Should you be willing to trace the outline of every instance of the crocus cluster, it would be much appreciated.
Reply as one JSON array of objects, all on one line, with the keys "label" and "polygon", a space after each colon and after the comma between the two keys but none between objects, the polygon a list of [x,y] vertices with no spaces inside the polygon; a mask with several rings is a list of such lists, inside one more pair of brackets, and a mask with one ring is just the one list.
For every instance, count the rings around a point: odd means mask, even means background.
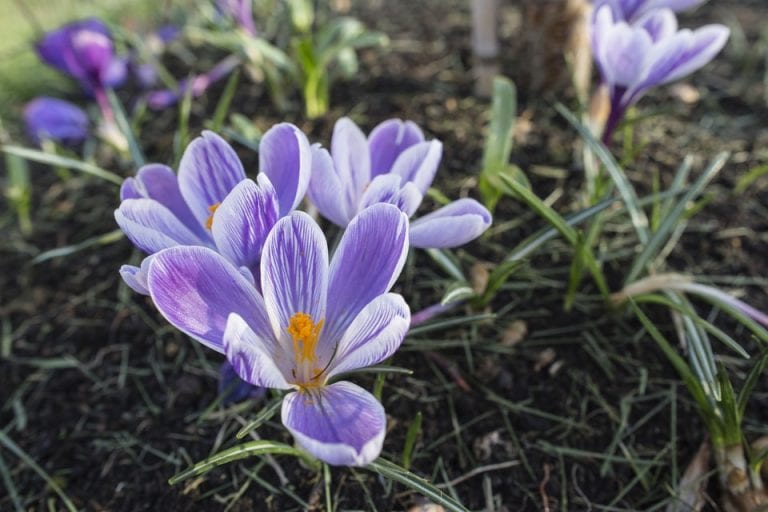
[{"label": "crocus cluster", "polygon": [[[310,142],[298,128],[285,122],[267,130],[259,145],[259,173],[255,182],[246,177],[243,165],[232,148],[219,136],[207,131],[186,149],[177,174],[160,164],[147,165],[123,184],[116,221],[136,246],[149,254],[139,267],[123,266],[120,273],[131,288],[150,297],[161,314],[173,325],[196,340],[226,356],[225,374],[231,370],[250,385],[287,391],[282,406],[282,421],[300,447],[324,462],[336,465],[365,465],[379,456],[387,426],[383,407],[369,392],[339,377],[389,358],[402,343],[412,319],[404,297],[390,291],[402,270],[409,246],[432,247],[456,246],[480,235],[491,223],[490,213],[470,199],[459,200],[410,224],[410,220],[432,180],[440,160],[441,143],[425,140],[422,132],[414,123],[390,120],[378,126],[367,140],[349,119],[340,120],[334,132],[331,153]],[[308,214],[296,210],[308,189],[319,210],[345,229],[332,256],[320,226]],[[330,210],[330,197],[344,206]]]},{"label": "crocus cluster", "polygon": [[699,4],[703,0],[600,0],[595,3],[595,10],[591,24],[591,40],[594,58],[600,71],[603,83],[607,87],[610,99],[610,112],[603,134],[604,141],[609,141],[614,129],[624,116],[628,108],[634,104],[651,88],[677,80],[701,68],[713,59],[725,45],[729,35],[728,27],[716,24],[708,25],[695,30],[679,29],[675,12]]}]

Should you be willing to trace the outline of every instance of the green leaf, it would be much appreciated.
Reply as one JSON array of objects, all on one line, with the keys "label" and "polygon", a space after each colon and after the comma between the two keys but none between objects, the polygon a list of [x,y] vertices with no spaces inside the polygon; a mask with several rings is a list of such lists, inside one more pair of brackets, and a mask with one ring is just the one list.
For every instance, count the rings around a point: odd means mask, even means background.
[{"label": "green leaf", "polygon": [[427,249],[425,252],[450,276],[459,281],[468,281],[464,274],[456,257],[451,251],[444,249]]},{"label": "green leaf", "polygon": [[250,422],[244,426],[237,432],[236,437],[238,439],[244,438],[248,433],[257,428],[273,417],[281,406],[283,401],[283,397],[282,395],[275,398],[261,409],[255,418]]},{"label": "green leaf", "polygon": [[590,129],[582,124],[574,114],[561,104],[557,104],[556,109],[579,133],[589,147],[603,164],[615,185],[624,203],[636,232],[641,243],[645,244],[649,236],[649,225],[647,217],[640,206],[636,192],[623,171],[603,144],[595,138]]},{"label": "green leaf", "polygon": [[768,363],[768,349],[765,349],[760,355],[754,365],[750,370],[738,395],[737,403],[739,416],[742,417],[746,409],[747,403],[754,388],[760,379]]},{"label": "green leaf", "polygon": [[0,148],[5,153],[19,156],[28,160],[78,171],[97,177],[117,185],[121,185],[123,181],[122,177],[114,173],[105,170],[93,164],[78,160],[33,149],[17,146],[9,145],[5,145]]},{"label": "green leaf", "polygon": [[472,299],[476,296],[475,292],[471,285],[465,281],[461,281],[459,282],[455,282],[449,286],[442,298],[440,304],[444,306]]},{"label": "green leaf", "polygon": [[[728,157],[728,153],[721,153],[716,156],[705,170],[690,187],[687,191],[665,215],[658,229],[643,246],[642,250],[633,262],[625,280],[625,285],[634,282],[646,266],[657,256],[658,252],[667,241],[669,236],[678,225],[681,218],[685,212],[689,203],[696,198],[723,167]],[[678,175],[684,176],[688,172],[679,172]]]},{"label": "green leaf", "polygon": [[483,159],[483,172],[491,172],[498,171],[507,165],[512,151],[514,126],[516,117],[517,106],[515,85],[512,81],[504,77],[496,77],[493,82],[493,93],[491,109],[491,116],[484,148]]},{"label": "green leaf", "polygon": [[235,461],[250,457],[264,455],[289,455],[305,459],[313,464],[317,461],[304,452],[298,449],[285,444],[267,440],[256,440],[236,446],[232,448],[222,451],[208,458],[193,465],[193,466],[169,479],[169,484],[174,485],[186,479],[204,474],[216,467]]},{"label": "green leaf", "polygon": [[31,260],[31,265],[36,265],[54,258],[67,256],[88,248],[95,246],[107,245],[118,241],[124,238],[123,232],[119,229],[117,229],[98,236],[92,237],[81,242],[64,247],[58,248],[43,252]]},{"label": "green leaf", "polygon": [[470,512],[463,505],[444,493],[426,480],[393,463],[382,458],[379,458],[364,467],[387,478],[402,484],[431,500],[436,504],[440,505],[452,512]]},{"label": "green leaf", "polygon": [[107,97],[115,116],[115,120],[120,131],[126,139],[131,155],[133,163],[137,168],[142,166],[147,162],[133,132],[132,126],[128,119],[121,102],[112,89],[106,89]]},{"label": "green leaf", "polygon": [[404,443],[402,458],[402,463],[403,467],[406,471],[410,470],[411,460],[414,447],[419,434],[421,432],[422,418],[421,412],[419,411],[409,425]]},{"label": "green leaf", "polygon": [[229,78],[216,108],[209,126],[211,130],[218,133],[221,129],[229,111],[231,103],[239,83],[240,71],[236,69]]}]

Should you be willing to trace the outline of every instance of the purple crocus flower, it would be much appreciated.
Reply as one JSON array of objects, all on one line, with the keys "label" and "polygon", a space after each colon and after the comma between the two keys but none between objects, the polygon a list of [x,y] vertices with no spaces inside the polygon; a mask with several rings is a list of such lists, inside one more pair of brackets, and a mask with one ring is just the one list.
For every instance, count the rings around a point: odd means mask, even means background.
[{"label": "purple crocus flower", "polygon": [[65,144],[75,145],[81,142],[89,135],[89,123],[87,113],[77,106],[67,101],[49,97],[37,97],[25,106],[23,115],[28,135],[38,146],[42,139],[48,139]]},{"label": "purple crocus flower", "polygon": [[[302,199],[308,186],[311,157],[309,142],[304,134],[294,125],[283,123],[274,126],[265,133],[260,143],[260,174],[255,182],[246,178],[243,166],[233,148],[213,132],[205,132],[188,146],[181,159],[178,176],[168,167],[158,164],[149,164],[140,169],[135,178],[127,178],[121,188],[121,205],[115,212],[116,222],[135,245],[150,255],[166,248],[178,245],[203,246],[219,252],[253,281],[258,279],[259,260],[264,240],[277,219],[294,209]],[[120,272],[126,283],[137,292],[148,295],[146,277],[151,261],[151,256],[139,267],[124,265]]]},{"label": "purple crocus flower", "polygon": [[406,215],[393,205],[379,203],[362,211],[350,222],[329,265],[327,243],[318,225],[304,212],[294,212],[279,220],[266,239],[261,260],[261,294],[225,257],[206,247],[173,247],[156,254],[149,269],[148,284],[151,297],[162,314],[171,324],[207,345],[225,353],[231,365],[242,379],[254,385],[293,391],[284,396],[281,419],[302,448],[324,462],[336,465],[365,465],[379,456],[386,429],[386,416],[380,403],[366,390],[346,381],[329,382],[339,375],[377,363],[391,356],[402,342],[410,323],[410,310],[401,295],[388,293],[403,267],[408,247],[408,221]]},{"label": "purple crocus flower", "polygon": [[670,9],[659,9],[649,12],[632,24],[616,19],[610,6],[604,5],[596,12],[591,29],[593,54],[610,96],[611,110],[603,135],[604,141],[609,141],[613,131],[629,107],[640,99],[650,88],[677,80],[699,69],[713,59],[726,43],[730,30],[722,25],[708,25],[693,31],[686,29],[678,30],[676,17]]},{"label": "purple crocus flower", "polygon": [[45,63],[74,78],[87,92],[96,95],[107,87],[116,87],[124,81],[126,74],[126,60],[115,56],[111,35],[107,26],[98,19],[92,18],[70,23],[45,34],[43,38],[35,44],[39,56]]},{"label": "purple crocus flower", "polygon": [[702,3],[707,0],[595,0],[594,5],[595,11],[598,11],[602,6],[606,5],[610,6],[613,12],[615,19],[631,22],[636,21],[646,14],[657,9],[667,8],[675,12],[680,12],[694,7]]},{"label": "purple crocus flower", "polygon": [[[330,153],[318,145],[312,145],[313,167],[309,190],[309,197],[323,216],[341,227],[346,226],[357,213],[368,206],[378,203],[389,203],[397,206],[410,217],[414,215],[433,180],[442,155],[442,143],[436,140],[425,141],[423,133],[416,124],[395,119],[387,120],[376,126],[367,138],[357,125],[348,118],[341,118],[335,123]],[[453,202],[410,223],[410,245],[420,248],[446,248],[460,246],[476,238],[490,226],[492,216],[482,205],[473,199],[465,198]]]},{"label": "purple crocus flower", "polygon": [[255,24],[253,16],[252,4],[253,0],[217,0],[216,5],[219,11],[223,14],[232,17],[237,25],[249,35],[254,37],[258,35],[258,31]]}]

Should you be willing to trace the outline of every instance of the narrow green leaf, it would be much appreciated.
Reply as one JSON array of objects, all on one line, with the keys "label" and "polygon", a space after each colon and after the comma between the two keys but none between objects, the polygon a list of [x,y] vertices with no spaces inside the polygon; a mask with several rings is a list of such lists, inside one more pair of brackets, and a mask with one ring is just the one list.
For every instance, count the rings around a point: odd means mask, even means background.
[{"label": "narrow green leaf", "polygon": [[238,460],[254,456],[267,455],[289,455],[305,459],[309,459],[314,465],[315,461],[309,455],[298,449],[285,444],[267,440],[256,440],[236,446],[218,453],[211,457],[197,463],[191,467],[169,479],[169,484],[174,485],[186,479],[204,474],[216,467]]},{"label": "narrow green leaf", "polygon": [[448,287],[441,300],[440,304],[444,306],[455,303],[473,299],[476,295],[474,289],[466,282],[460,281],[462,282],[455,282]]},{"label": "narrow green leaf", "polygon": [[483,160],[483,172],[491,172],[502,169],[508,163],[512,150],[514,126],[516,118],[517,103],[515,86],[512,81],[504,77],[498,76],[493,80],[493,92],[490,121],[484,147]]},{"label": "narrow green leaf", "polygon": [[764,349],[755,362],[754,366],[750,370],[738,395],[737,404],[739,416],[742,417],[746,409],[747,404],[754,388],[759,381],[768,363],[768,349]]},{"label": "narrow green leaf", "polygon": [[603,144],[595,138],[590,129],[583,125],[576,116],[563,105],[558,103],[556,109],[579,133],[589,147],[603,164],[622,198],[640,242],[644,244],[648,241],[649,233],[649,224],[645,213],[640,206],[636,192],[623,171]]},{"label": "narrow green leaf", "polygon": [[238,439],[242,439],[250,432],[259,427],[264,423],[272,418],[277,412],[281,406],[283,401],[283,395],[275,398],[261,409],[255,418],[250,422],[244,426],[237,432],[236,437]]},{"label": "narrow green leaf", "polygon": [[102,179],[117,185],[121,185],[123,181],[122,177],[114,173],[105,170],[93,164],[58,155],[48,153],[33,149],[10,145],[5,145],[0,148],[4,152],[10,154],[17,155],[28,160],[46,164],[56,167],[60,167],[79,171]]},{"label": "narrow green leaf", "polygon": [[421,431],[422,421],[422,413],[419,411],[410,423],[407,431],[402,454],[402,463],[403,467],[406,471],[410,470],[411,459],[416,441]]},{"label": "narrow green leaf", "polygon": [[391,462],[380,457],[364,467],[383,476],[389,479],[400,483],[415,491],[423,496],[444,507],[451,512],[470,512],[463,505],[444,493],[439,489],[424,479]]},{"label": "narrow green leaf", "polygon": [[128,147],[134,164],[137,168],[142,166],[147,162],[134,134],[131,124],[119,99],[112,89],[106,89],[107,98],[113,110],[118,127],[128,143]]},{"label": "narrow green leaf", "polygon": [[0,431],[0,444],[19,458],[22,462],[28,466],[43,479],[46,483],[59,497],[62,501],[64,505],[69,512],[76,512],[79,510],[64,492],[60,485],[55,480],[9,437],[2,431]]},{"label": "narrow green leaf", "polygon": [[445,272],[458,281],[468,281],[461,268],[458,260],[454,254],[448,250],[444,249],[427,249],[426,252]]},{"label": "narrow green leaf", "polygon": [[67,246],[46,251],[40,254],[31,260],[31,265],[36,265],[54,258],[62,257],[70,255],[91,247],[112,244],[124,238],[123,232],[119,229],[101,235],[95,236],[78,243]]},{"label": "narrow green leaf", "polygon": [[227,117],[232,100],[236,91],[237,86],[239,82],[240,74],[240,70],[235,70],[228,79],[227,83],[215,110],[212,120],[210,124],[210,129],[216,133],[220,132],[222,126]]},{"label": "narrow green leaf", "polygon": [[728,153],[720,153],[713,159],[705,170],[678,201],[672,209],[665,215],[659,228],[643,246],[642,250],[633,262],[625,280],[625,286],[635,281],[644,269],[658,253],[664,245],[684,214],[689,203],[694,200],[723,167],[728,158]]}]

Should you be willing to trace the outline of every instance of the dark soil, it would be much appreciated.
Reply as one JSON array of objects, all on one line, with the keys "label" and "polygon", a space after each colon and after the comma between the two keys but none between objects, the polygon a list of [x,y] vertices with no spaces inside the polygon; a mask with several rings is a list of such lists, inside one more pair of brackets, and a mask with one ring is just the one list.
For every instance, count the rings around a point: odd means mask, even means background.
[{"label": "dark soil", "polygon": [[[234,433],[259,410],[257,402],[205,412],[216,398],[217,369],[222,357],[197,345],[166,324],[148,301],[120,285],[119,265],[140,260],[126,239],[34,265],[29,260],[43,251],[73,244],[115,229],[112,212],[119,202],[115,187],[77,174],[63,178],[48,169],[34,167],[33,235],[22,237],[9,214],[3,215],[0,280],[2,431],[61,486],[79,509],[121,511],[156,510],[220,511],[325,509],[324,484],[317,474],[292,458],[255,459],[229,465],[171,488],[166,481],[181,469],[235,443]],[[686,391],[651,340],[637,337],[639,328],[619,312],[607,312],[587,279],[573,312],[564,313],[562,305],[571,252],[554,242],[518,272],[490,308],[499,318],[411,336],[392,363],[415,370],[413,376],[389,375],[382,398],[392,423],[383,455],[399,463],[407,427],[419,411],[424,423],[411,469],[441,484],[481,466],[512,461],[519,463],[474,475],[452,486],[464,505],[473,510],[640,510],[666,501],[706,433]],[[768,6],[760,1],[722,0],[681,18],[683,26],[723,21],[742,31],[715,62],[689,80],[702,96],[692,104],[683,103],[665,87],[641,101],[639,115],[661,108],[665,112],[636,125],[636,142],[645,145],[627,171],[640,190],[650,191],[651,172],[658,171],[666,184],[685,155],[692,154],[696,171],[721,150],[731,151],[731,160],[709,191],[709,204],[693,218],[670,260],[669,269],[713,278],[718,286],[743,292],[743,298],[760,309],[768,309],[765,274],[768,181],[760,180],[736,198],[731,191],[739,178],[768,159],[768,113],[762,80],[767,45],[763,33]],[[473,97],[467,1],[389,1],[356,6],[352,13],[393,40],[388,52],[364,51],[361,75],[334,87],[331,113],[316,122],[305,121],[299,111],[277,114],[261,86],[242,81],[232,107],[264,129],[279,121],[292,121],[327,146],[334,121],[347,114],[366,130],[390,116],[411,119],[446,145],[437,187],[449,197],[474,194],[489,103]],[[583,175],[573,162],[578,137],[551,106],[559,91],[538,95],[525,90],[526,69],[535,65],[535,56],[514,53],[515,40],[505,39],[502,73],[521,82],[520,111],[531,111],[530,130],[518,140],[512,158],[525,170],[540,198],[559,188],[566,192],[553,206],[563,213],[574,210]],[[418,497],[366,470],[333,469],[331,493],[337,510],[403,510]],[[495,231],[457,252],[467,269],[477,261],[497,262],[523,238],[544,225],[521,205],[505,198],[497,209]],[[449,281],[425,254],[415,254],[398,286],[415,311],[436,302]],[[54,490],[12,452],[0,447],[0,469],[6,465],[27,510],[64,510]],[[141,136],[149,161],[171,161],[177,112],[168,110],[148,120]],[[760,382],[747,413],[746,431],[751,438],[768,434],[768,383]],[[219,86],[194,104],[191,133],[197,133],[222,94]],[[512,347],[500,344],[501,332],[516,319],[527,322],[528,338]],[[260,437],[291,442],[276,418],[257,431]],[[503,33],[513,32],[520,8],[503,4]],[[251,176],[257,172],[257,155],[244,147],[237,148]],[[719,346],[733,374],[743,376],[748,367]],[[747,334],[726,322],[718,324],[754,352]],[[609,274],[621,277],[623,261],[607,262]],[[12,497],[0,495],[0,510],[13,510]],[[113,161],[111,168],[128,176],[134,171]],[[450,372],[454,367],[468,383],[463,389]],[[371,390],[375,379],[361,377],[355,381]],[[668,328],[668,318],[659,313],[660,326]],[[437,358],[425,355],[423,349],[437,350]],[[477,313],[460,310],[446,317]],[[571,94],[563,100],[575,108]]]}]

